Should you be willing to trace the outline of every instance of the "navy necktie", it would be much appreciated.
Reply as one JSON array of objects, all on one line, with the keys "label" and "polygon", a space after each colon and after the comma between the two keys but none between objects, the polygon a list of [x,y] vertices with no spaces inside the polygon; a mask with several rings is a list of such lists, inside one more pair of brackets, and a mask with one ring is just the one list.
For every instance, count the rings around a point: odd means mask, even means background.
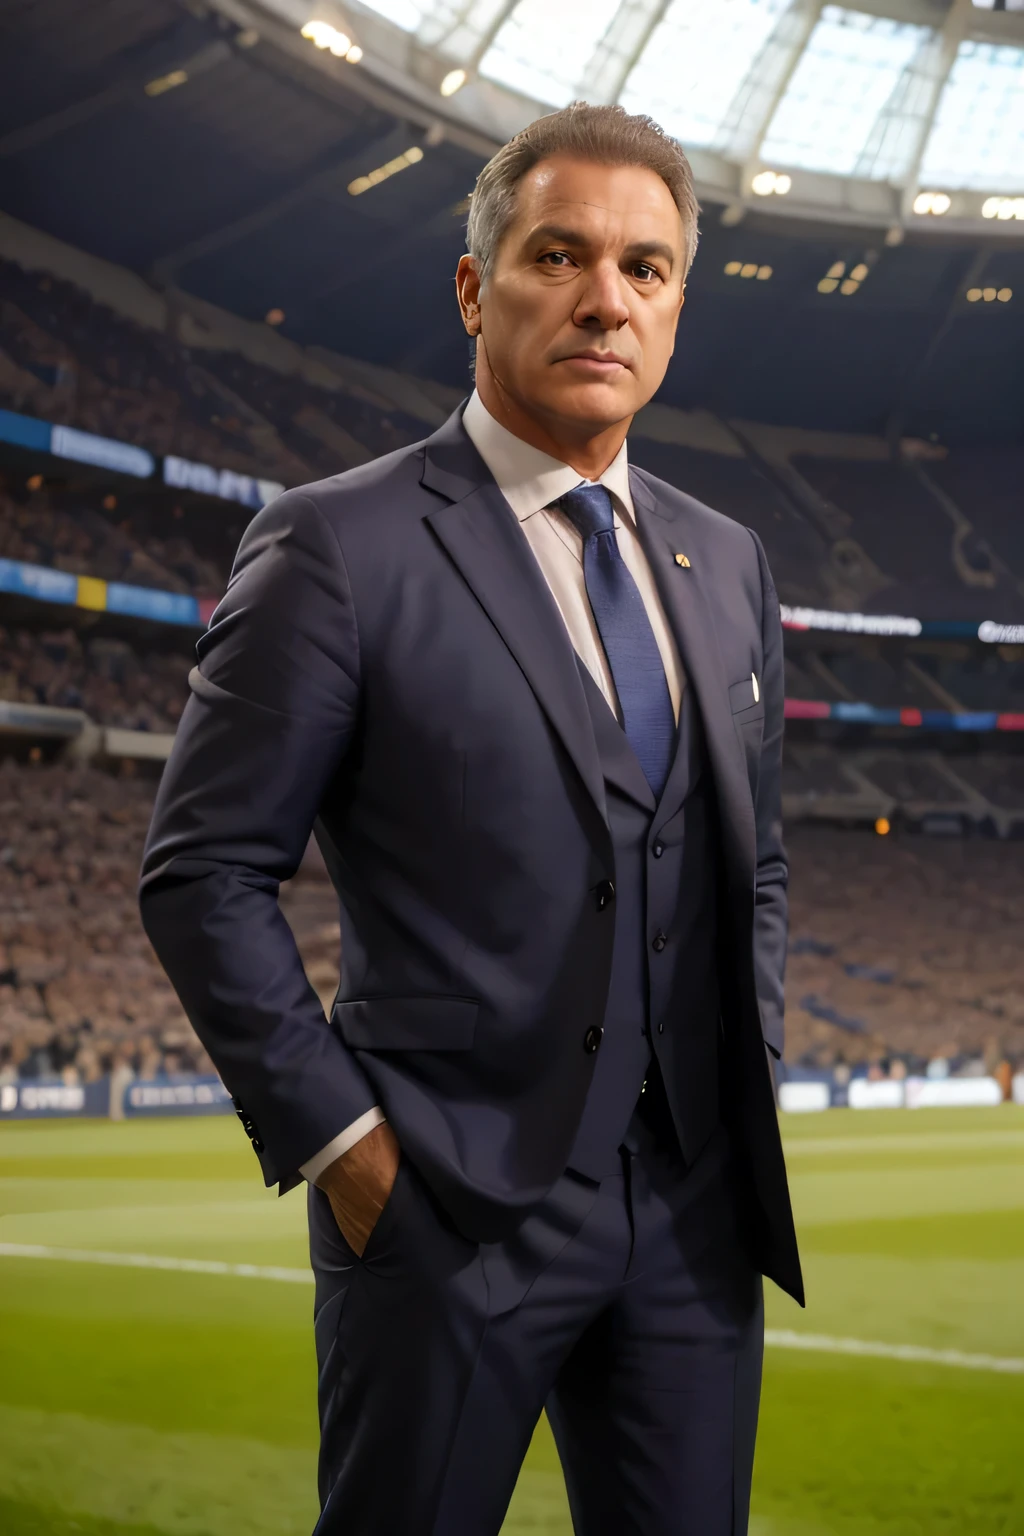
[{"label": "navy necktie", "polygon": [[587,593],[618,696],[625,732],[656,797],[660,797],[670,769],[675,743],[676,725],[662,659],[640,594],[617,546],[611,497],[603,485],[583,483],[556,502],[583,538],[583,566]]}]

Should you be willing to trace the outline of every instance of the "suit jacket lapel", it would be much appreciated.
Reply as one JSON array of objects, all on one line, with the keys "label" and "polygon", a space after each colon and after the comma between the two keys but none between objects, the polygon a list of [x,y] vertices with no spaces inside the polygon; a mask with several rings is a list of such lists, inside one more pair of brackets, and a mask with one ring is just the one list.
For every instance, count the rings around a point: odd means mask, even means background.
[{"label": "suit jacket lapel", "polygon": [[513,513],[461,426],[461,415],[457,412],[426,444],[422,484],[448,498],[425,517],[516,660],[605,821],[607,817],[603,776],[587,703],[576,666],[575,655],[557,605]]},{"label": "suit jacket lapel", "polygon": [[[726,674],[706,585],[710,576],[711,560],[705,565],[700,557],[699,536],[682,507],[675,509],[658,501],[640,475],[631,468],[630,481],[640,539],[651,566],[665,611],[675,634],[687,676],[687,687],[692,687],[700,707],[711,765],[720,802],[726,846],[745,882],[753,886],[756,863],[754,811],[744,756],[732,717]],[[689,744],[683,712],[676,760],[666,790],[680,788],[679,761]],[[681,549],[695,556],[690,570],[678,567],[673,556]],[[663,796],[662,810],[670,809]]]}]

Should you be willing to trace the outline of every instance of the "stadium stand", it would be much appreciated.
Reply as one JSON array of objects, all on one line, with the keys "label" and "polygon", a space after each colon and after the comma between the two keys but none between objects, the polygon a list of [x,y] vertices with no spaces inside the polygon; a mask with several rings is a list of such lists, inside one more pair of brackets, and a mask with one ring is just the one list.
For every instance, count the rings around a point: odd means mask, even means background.
[{"label": "stadium stand", "polygon": [[[0,855],[0,1082],[54,1076],[73,1082],[94,1080],[116,1067],[127,1066],[142,1078],[180,1071],[211,1071],[210,1065],[150,947],[137,915],[136,884],[142,844],[152,807],[153,783],[133,775],[114,775],[83,764],[19,764],[9,757],[0,762],[0,813],[6,832]],[[337,983],[338,924],[329,887],[314,879],[312,902],[300,892],[294,902],[285,886],[281,900],[295,927],[310,979],[332,996]]]},{"label": "stadium stand", "polygon": [[[121,581],[162,590],[218,596],[223,592],[231,559],[214,559],[206,552],[200,553],[189,538],[169,531],[163,537],[143,531],[151,519],[146,508],[117,511],[118,497],[109,493],[104,496],[73,490],[29,490],[11,473],[0,475],[0,556],[112,581]],[[173,527],[174,511],[168,510],[168,519]],[[107,511],[100,510],[100,502],[107,503]]]},{"label": "stadium stand", "polygon": [[634,462],[703,502],[754,529],[762,540],[771,569],[779,572],[780,597],[788,603],[825,605],[828,596],[820,575],[828,553],[822,537],[749,458],[652,441],[641,431],[631,438],[630,449]]},{"label": "stadium stand", "polygon": [[[144,762],[164,753],[185,702],[198,628],[63,610],[0,594],[0,706],[82,712],[74,747],[29,748],[27,727],[0,726],[0,808],[14,831],[0,858],[0,1077],[61,1073],[85,1081],[119,1065],[142,1075],[209,1066],[139,929],[133,888],[154,786]],[[930,1060],[938,1053],[968,1066],[995,1050],[1024,1055],[1024,1022],[1010,982],[1009,929],[1024,911],[1024,890],[1012,839],[1024,832],[1022,756],[966,740],[950,755],[931,737],[914,750],[893,739],[820,735],[811,721],[788,736],[782,786],[793,866],[794,940],[790,976],[790,1061]],[[112,308],[66,278],[0,258],[0,404],[203,464],[291,484],[355,465],[426,435],[460,398],[460,391],[327,353],[306,352],[209,307],[160,328]],[[921,466],[890,462],[881,443],[829,435],[810,453],[811,433],[739,429],[708,414],[656,406],[638,421],[631,450],[635,462],[758,531],[784,603],[848,607],[865,591],[864,611],[1012,620],[1023,605],[1024,552],[1013,524],[1021,458],[959,454]],[[252,508],[188,490],[77,477],[72,469],[32,473],[17,455],[0,469],[0,559],[215,601]],[[786,693],[790,701],[925,711],[1024,710],[1024,647],[797,632],[787,636]],[[338,932],[333,895],[314,851],[282,893],[313,982],[327,1003],[336,984]],[[871,836],[875,824],[924,826],[937,817],[944,829],[995,831],[990,841]],[[966,892],[976,917],[946,942]],[[856,546],[867,562],[855,586]]]},{"label": "stadium stand", "polygon": [[1019,988],[1019,933],[1024,914],[1024,870],[1015,845],[991,841],[880,837],[822,828],[794,827],[787,836],[791,863],[791,942],[787,976],[787,1059],[825,1065],[898,1056],[916,1068],[935,1058],[946,1058],[954,1070],[979,1059],[1021,1059],[1024,1054],[1024,1001]]},{"label": "stadium stand", "polygon": [[1024,519],[1020,518],[1024,492],[1024,452],[1018,447],[994,444],[982,450],[966,448],[945,460],[929,467],[928,474],[951,496],[999,561],[1005,563],[1019,580],[1024,574]]},{"label": "stadium stand", "polygon": [[295,483],[310,478],[309,464],[287,449],[272,426],[171,339],[129,321],[72,284],[39,272],[26,272],[13,262],[1,261],[0,286],[5,295],[0,312],[0,390],[15,410],[38,409],[50,419],[104,435],[123,438],[158,454],[171,453],[255,475],[270,475]]},{"label": "stadium stand", "polygon": [[[1016,845],[991,841],[900,838],[794,825],[790,830],[792,941],[788,980],[789,1060],[833,1064],[899,1056],[914,1065],[945,1054],[955,1070],[993,1053],[1024,1061],[1024,1003],[1019,990],[1019,929],[1024,917],[1024,871]],[[68,1081],[89,1080],[125,1064],[142,1077],[209,1066],[140,928],[134,894],[138,862],[152,803],[153,781],[138,775],[114,775],[83,764],[18,764],[9,758],[0,763],[0,814],[11,831],[0,857],[0,1081],[63,1074]],[[336,988],[339,933],[334,896],[314,844],[296,877],[282,887],[282,904],[298,940],[311,982],[328,1006]],[[799,782],[825,794],[851,783],[837,762],[808,756],[800,767],[787,763],[787,793]]]},{"label": "stadium stand", "polygon": [[82,710],[96,723],[136,731],[173,732],[187,697],[188,656],[179,652],[168,653],[146,648],[140,635],[138,645],[124,638],[97,635],[83,637],[73,628],[42,630],[0,625],[0,700]]},{"label": "stadium stand", "polygon": [[[956,518],[958,507],[945,504],[935,493],[927,475],[912,462],[817,456],[800,452],[792,456],[791,465],[829,506],[838,510],[847,522],[847,535],[862,549],[886,579],[870,600],[870,610],[972,619],[982,606],[1015,616],[1022,608],[1024,561],[1016,560],[1017,549],[1008,550],[1004,561],[994,563],[987,539],[978,537],[970,522]],[[949,477],[952,472],[944,463],[929,472]],[[992,476],[1008,490],[1010,476]],[[1003,526],[1013,519],[995,516],[995,522]],[[972,464],[976,482],[980,480],[975,459]],[[975,500],[987,503],[987,490]]]},{"label": "stadium stand", "polygon": [[[66,278],[0,255],[0,404],[223,470],[295,484],[351,467],[424,436],[460,398],[461,391],[312,348],[304,350],[182,293],[171,305],[151,292],[148,307],[165,328],[116,310]],[[1022,466],[1021,451],[928,450],[922,463],[910,439],[903,458],[892,459],[883,440],[724,422],[708,413],[654,406],[637,419],[630,448],[635,462],[756,530],[764,543],[783,603],[901,613],[951,621],[1024,618],[1024,549],[1015,526]],[[177,545],[170,553],[151,530],[143,551],[196,589],[211,587],[211,574],[196,567],[206,556]],[[918,680],[887,677],[883,668],[875,678],[888,701],[925,706]],[[21,226],[18,239],[32,245],[32,232]],[[75,252],[64,246],[62,260],[74,262]],[[835,697],[849,696],[841,679]]]}]

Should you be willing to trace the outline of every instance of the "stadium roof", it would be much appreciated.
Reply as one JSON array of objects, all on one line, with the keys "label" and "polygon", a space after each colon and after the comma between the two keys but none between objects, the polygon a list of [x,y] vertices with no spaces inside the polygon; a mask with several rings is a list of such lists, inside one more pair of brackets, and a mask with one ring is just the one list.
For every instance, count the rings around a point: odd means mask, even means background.
[{"label": "stadium roof", "polygon": [[355,0],[347,6],[302,0],[263,0],[262,9],[300,27],[311,16],[336,22],[362,50],[361,66],[381,79],[403,78],[419,88],[447,90],[445,114],[500,141],[533,117],[576,98],[621,102],[631,111],[649,112],[685,145],[693,159],[702,196],[728,197],[741,205],[770,198],[778,209],[899,226],[942,221],[961,228],[988,219],[1007,223],[1006,200],[1024,194],[1024,13],[965,0],[858,0],[853,6],[803,0]]},{"label": "stadium roof", "polygon": [[[705,76],[732,82],[760,24],[764,55],[798,21],[806,44],[790,57],[747,162],[687,139],[701,183],[702,236],[677,352],[661,398],[733,417],[837,429],[1020,439],[1024,418],[1024,223],[1005,218],[899,215],[906,191],[887,181],[800,168],[800,154],[852,155],[859,88],[848,87],[847,128],[830,136],[807,129],[821,103],[819,43],[836,33],[893,60],[915,26],[949,51],[953,16],[973,43],[978,27],[998,31],[1004,48],[1024,44],[1024,15],[918,0],[889,0],[887,29],[876,33],[879,6],[841,13],[809,0],[688,0],[584,0],[374,0],[374,5],[315,0],[193,0],[7,0],[0,8],[0,210],[137,272],[171,293],[179,286],[254,320],[280,311],[290,338],[460,385],[467,381],[465,345],[450,296],[470,192],[480,166],[502,138],[545,108],[525,95],[524,19],[551,27],[577,17],[572,49],[548,32],[533,53],[563,70],[557,100],[584,88],[605,59],[606,94],[662,113],[684,101],[693,121],[740,123],[739,85],[728,113],[713,106],[714,89],[674,90],[651,39],[689,11],[719,18],[701,30]],[[743,165],[792,179],[789,193],[742,191]],[[905,72],[922,56],[917,33],[909,64],[902,65],[907,113],[923,98]],[[892,166],[901,141],[894,128],[872,153]],[[1006,134],[1021,134],[1021,108],[1005,97]],[[465,67],[467,82],[447,97],[439,90],[447,75]],[[920,156],[941,130],[943,93],[935,93],[934,127]],[[872,121],[887,120],[900,93],[895,87]],[[518,91],[486,75],[519,70]],[[634,27],[630,69],[622,39],[627,21]],[[742,14],[740,43],[720,28]],[[762,164],[765,144],[790,157]],[[605,16],[605,31],[593,47],[594,15]]]}]

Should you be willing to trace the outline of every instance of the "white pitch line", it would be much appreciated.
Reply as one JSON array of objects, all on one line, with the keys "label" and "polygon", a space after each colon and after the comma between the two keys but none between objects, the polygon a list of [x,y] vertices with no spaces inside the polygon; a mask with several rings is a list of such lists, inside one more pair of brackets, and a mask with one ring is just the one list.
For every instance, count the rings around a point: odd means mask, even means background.
[{"label": "white pitch line", "polygon": [[768,1329],[765,1333],[766,1346],[921,1363],[1008,1374],[1024,1374],[1024,1359],[938,1349],[908,1344],[899,1344]]},{"label": "white pitch line", "polygon": [[[765,1344],[770,1347],[861,1357],[886,1359],[1005,1374],[1024,1375],[1024,1359],[900,1344],[782,1330],[766,1329]],[[167,1256],[64,1248],[32,1244],[0,1243],[0,1257],[50,1260],[120,1267],[249,1278],[311,1285],[313,1277],[309,1270]]]},{"label": "white pitch line", "polygon": [[0,1243],[0,1257],[53,1260],[75,1263],[88,1263],[100,1265],[262,1279],[283,1282],[311,1284],[314,1277],[309,1270],[164,1256],[105,1251],[71,1249],[31,1244]]}]

